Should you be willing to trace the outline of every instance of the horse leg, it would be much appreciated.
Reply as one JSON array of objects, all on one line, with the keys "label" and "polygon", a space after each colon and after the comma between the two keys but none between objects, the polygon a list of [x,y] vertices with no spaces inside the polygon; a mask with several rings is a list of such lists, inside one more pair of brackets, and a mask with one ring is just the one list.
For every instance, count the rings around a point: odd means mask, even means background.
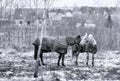
[{"label": "horse leg", "polygon": [[76,62],[75,63],[76,65],[77,55],[76,57],[76,52],[72,51],[72,60]]},{"label": "horse leg", "polygon": [[62,54],[59,54],[58,61],[57,65],[60,66],[60,63],[59,63],[62,56]]},{"label": "horse leg", "polygon": [[40,46],[34,46],[34,59],[37,60],[37,54],[39,50],[38,51],[39,47]]},{"label": "horse leg", "polygon": [[45,65],[43,59],[43,51],[41,49],[40,53],[40,57],[42,65]]},{"label": "horse leg", "polygon": [[75,64],[78,65],[78,59],[79,55],[80,54],[76,53],[76,59]]},{"label": "horse leg", "polygon": [[39,50],[39,46],[35,46],[34,49],[34,59],[37,60],[38,60],[38,64],[40,67],[41,63],[40,65],[40,61],[41,60],[37,59],[37,55]]},{"label": "horse leg", "polygon": [[62,54],[62,65],[65,66],[64,62],[65,54]]},{"label": "horse leg", "polygon": [[74,52],[72,50],[72,61],[74,58]]},{"label": "horse leg", "polygon": [[89,53],[87,51],[87,58],[86,56],[87,60],[86,65],[88,66],[89,57]]},{"label": "horse leg", "polygon": [[94,66],[94,53],[92,53],[92,66]]}]

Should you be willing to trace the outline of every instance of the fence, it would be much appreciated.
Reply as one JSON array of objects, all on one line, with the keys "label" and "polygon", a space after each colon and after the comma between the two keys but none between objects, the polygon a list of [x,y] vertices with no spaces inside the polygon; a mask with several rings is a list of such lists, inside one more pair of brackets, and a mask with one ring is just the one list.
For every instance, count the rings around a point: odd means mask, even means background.
[{"label": "fence", "polygon": [[111,28],[111,29],[103,27],[99,27],[95,29],[87,29],[81,28],[80,30],[80,34],[83,35],[84,35],[85,31],[86,32],[89,34],[93,34],[93,35],[95,38],[97,42],[98,49],[101,50],[120,50],[119,47],[120,49],[120,34],[119,30],[118,30],[115,28]]},{"label": "fence", "polygon": [[[33,47],[32,44],[37,35],[36,30],[37,32],[37,28],[36,27],[32,27],[28,26],[30,27],[25,26],[27,27],[23,26],[25,27],[11,26],[7,27],[9,26],[5,27],[4,27],[0,29],[1,34],[0,37],[0,47],[3,48],[11,47],[15,47],[24,48],[22,47],[28,48],[32,48]],[[40,33],[40,30],[39,31]]]},{"label": "fence", "polygon": [[[65,31],[64,29],[59,30],[59,32],[62,32],[61,34],[55,34],[58,33],[58,32],[54,32],[54,31],[58,31],[58,30],[55,30],[55,29],[50,30],[51,28],[47,29],[47,32],[49,34],[49,36],[55,36],[55,35],[59,35],[60,36],[62,35],[62,36],[67,36],[67,34],[66,33],[68,33],[70,35],[73,36],[73,35],[75,36],[76,35],[80,34],[82,36],[87,32],[88,34],[93,34],[95,38],[97,41],[98,48],[100,51],[102,48],[103,50],[108,50],[111,49],[111,50],[119,50],[119,46],[120,46],[120,33],[119,33],[119,30],[118,30],[119,28],[116,29],[116,28],[113,27],[112,29],[106,28],[105,27],[98,27],[93,29],[87,29],[83,27],[80,27],[80,28],[74,28],[74,30],[72,29],[71,30],[68,28],[68,30],[66,29]],[[37,28],[36,27],[34,27],[33,26],[31,27],[29,26],[27,27],[27,26],[24,26],[24,27],[18,27],[18,26],[5,26],[5,27],[0,28],[0,46],[2,48],[12,47],[13,48],[13,47],[19,47],[19,48],[32,48],[33,49],[33,45],[32,44],[36,37],[37,34],[36,32],[37,31]],[[39,29],[39,33],[41,29]],[[69,30],[69,32],[68,31]],[[64,27],[63,28],[64,28]],[[53,30],[54,30],[54,31]],[[71,32],[72,31],[72,32]],[[74,32],[74,33],[73,33]]]}]

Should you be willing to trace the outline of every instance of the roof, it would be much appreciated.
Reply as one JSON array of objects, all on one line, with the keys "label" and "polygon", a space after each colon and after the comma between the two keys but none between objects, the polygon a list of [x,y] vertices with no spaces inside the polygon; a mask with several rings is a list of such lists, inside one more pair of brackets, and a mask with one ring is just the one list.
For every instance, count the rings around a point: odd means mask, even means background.
[{"label": "roof", "polygon": [[26,21],[34,21],[38,18],[36,17],[41,18],[42,18],[43,14],[43,10],[42,9],[38,9],[38,17],[36,13],[37,10],[36,9],[24,8],[17,8],[16,10],[15,8],[14,19],[24,19]]},{"label": "roof", "polygon": [[65,17],[73,17],[73,14],[69,12],[68,11],[65,15],[67,16]]},{"label": "roof", "polygon": [[15,9],[14,18],[17,19],[22,19],[23,15],[22,14],[22,9]]}]

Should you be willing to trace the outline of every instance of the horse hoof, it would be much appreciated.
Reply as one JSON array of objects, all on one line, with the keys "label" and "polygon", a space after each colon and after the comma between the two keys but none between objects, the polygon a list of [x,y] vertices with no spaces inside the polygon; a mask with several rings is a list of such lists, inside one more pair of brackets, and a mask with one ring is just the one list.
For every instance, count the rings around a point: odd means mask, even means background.
[{"label": "horse hoof", "polygon": [[39,66],[42,66],[40,65],[42,64],[38,63]]},{"label": "horse hoof", "polygon": [[78,63],[75,63],[75,65],[78,65]]},{"label": "horse hoof", "polygon": [[87,62],[86,64],[88,66],[89,66]]},{"label": "horse hoof", "polygon": [[65,64],[62,64],[62,66],[65,66]]},{"label": "horse hoof", "polygon": [[44,64],[41,65],[46,66],[47,64],[42,63]]},{"label": "horse hoof", "polygon": [[37,78],[38,77],[37,74],[34,74],[34,78]]},{"label": "horse hoof", "polygon": [[77,65],[79,64],[74,64]]},{"label": "horse hoof", "polygon": [[58,66],[60,66],[59,62],[57,65]]},{"label": "horse hoof", "polygon": [[59,63],[58,66],[60,66]]}]

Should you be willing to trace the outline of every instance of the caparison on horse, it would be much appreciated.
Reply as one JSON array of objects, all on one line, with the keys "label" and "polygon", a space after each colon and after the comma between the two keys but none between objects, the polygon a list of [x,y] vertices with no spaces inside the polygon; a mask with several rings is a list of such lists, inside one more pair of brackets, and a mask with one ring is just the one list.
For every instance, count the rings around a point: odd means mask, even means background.
[{"label": "caparison on horse", "polygon": [[37,54],[39,50],[40,52],[40,54],[39,54],[41,61],[42,65],[45,65],[43,59],[43,54],[46,53],[51,52],[55,52],[59,54],[57,65],[59,66],[60,65],[60,61],[62,58],[62,65],[65,66],[64,61],[64,57],[66,53],[67,55],[67,52],[68,46],[72,46],[76,44],[76,45],[80,43],[81,39],[81,36],[79,35],[76,37],[67,37],[59,39],[47,37],[43,37],[42,41],[41,48],[42,49],[38,50],[39,48],[40,42],[39,38],[36,39],[33,44],[34,46],[34,59],[37,60]]},{"label": "caparison on horse", "polygon": [[[74,44],[73,47],[73,48],[77,49],[76,51],[78,52],[74,52],[73,50],[73,54],[72,52],[73,56],[77,57],[76,58],[75,64],[78,65],[78,61],[79,53],[83,53],[86,52],[87,54],[86,60],[87,59],[86,65],[88,66],[89,57],[89,53],[93,54],[92,55],[92,66],[94,66],[94,56],[97,52],[97,43],[92,34],[91,33],[88,37],[87,32],[80,42],[79,46],[78,44]],[[77,51],[78,49],[79,51]]]}]

